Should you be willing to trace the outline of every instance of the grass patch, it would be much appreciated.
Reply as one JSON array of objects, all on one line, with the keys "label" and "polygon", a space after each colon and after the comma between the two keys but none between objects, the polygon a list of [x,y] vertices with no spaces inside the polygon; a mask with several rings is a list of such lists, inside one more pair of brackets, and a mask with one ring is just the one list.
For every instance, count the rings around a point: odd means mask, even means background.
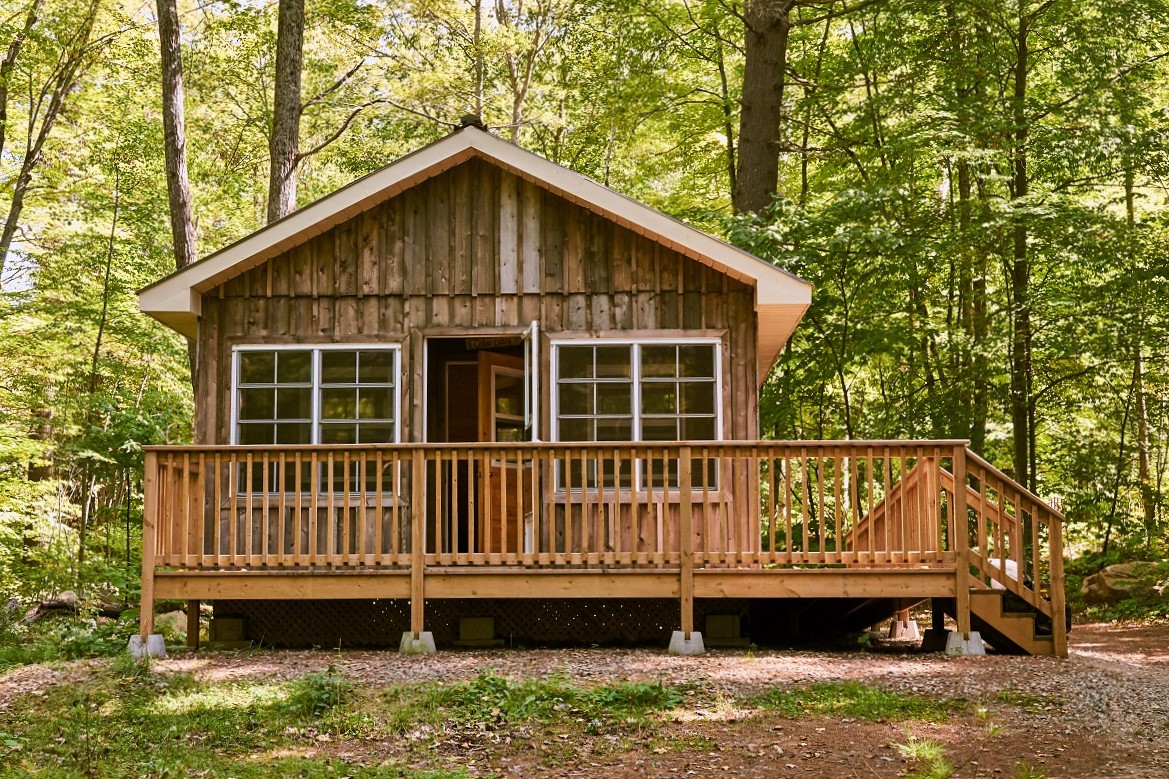
[{"label": "grass patch", "polygon": [[878,722],[916,720],[933,722],[942,721],[954,713],[965,710],[965,702],[949,699],[938,701],[915,696],[893,693],[855,682],[824,682],[790,689],[775,687],[765,693],[749,699],[749,703],[763,709],[775,711],[789,718],[812,716],[840,717]]},{"label": "grass patch", "polygon": [[1020,708],[1030,713],[1044,712],[1053,708],[1057,708],[1062,704],[1059,700],[1047,696],[1031,694],[1016,690],[1002,690],[995,694],[995,701]]},{"label": "grass patch", "polygon": [[52,688],[33,705],[16,707],[7,715],[0,739],[0,758],[4,776],[112,777],[117,776],[183,777],[192,775],[231,776],[240,779],[269,779],[273,776],[421,779],[447,779],[466,776],[465,771],[419,771],[394,763],[368,765],[305,753],[319,744],[316,738],[323,733],[337,739],[366,728],[367,722],[349,706],[355,694],[350,682],[333,670],[311,674],[286,682],[201,683],[186,674],[165,677],[127,659],[101,664],[80,686]]},{"label": "grass patch", "polygon": [[947,779],[955,773],[955,767],[947,761],[944,748],[939,742],[929,739],[920,739],[908,733],[907,741],[903,743],[896,743],[892,745],[911,763],[911,771],[905,775],[910,779]]},{"label": "grass patch", "polygon": [[590,688],[578,686],[565,676],[558,675],[536,680],[515,680],[485,672],[472,681],[446,685],[438,683],[396,687],[385,693],[386,719],[392,731],[404,732],[420,724],[436,725],[442,723],[470,726],[506,724],[574,722],[595,730],[617,723],[645,725],[657,714],[675,708],[683,702],[686,688],[654,682],[623,682]]}]

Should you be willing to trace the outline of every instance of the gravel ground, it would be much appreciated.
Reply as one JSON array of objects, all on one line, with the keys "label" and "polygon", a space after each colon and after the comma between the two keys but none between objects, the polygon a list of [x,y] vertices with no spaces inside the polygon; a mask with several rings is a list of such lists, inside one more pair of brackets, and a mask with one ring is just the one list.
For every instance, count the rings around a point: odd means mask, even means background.
[{"label": "gravel ground", "polygon": [[[392,651],[257,651],[176,656],[155,666],[163,673],[188,672],[207,680],[290,678],[335,663],[362,685],[377,686],[435,679],[450,681],[473,678],[486,669],[523,679],[563,672],[585,683],[643,679],[698,683],[703,696],[693,716],[717,739],[741,740],[751,748],[719,755],[716,762],[724,775],[751,775],[755,742],[785,730],[784,726],[756,724],[736,732],[733,723],[752,719],[734,714],[710,715],[718,706],[774,685],[790,685],[823,680],[853,680],[904,693],[970,700],[989,707],[1006,734],[990,747],[975,745],[961,763],[958,776],[999,776],[1017,762],[1043,766],[1050,776],[1133,777],[1161,779],[1169,778],[1169,625],[1078,625],[1072,633],[1069,659],[996,656],[957,658],[901,652],[755,651],[713,651],[702,657],[675,658],[657,650],[580,649],[524,651],[449,651],[430,657],[402,657]],[[821,776],[897,775],[904,766],[894,765],[895,773],[877,770],[898,730],[894,725],[860,727],[847,721],[825,720],[817,727],[788,725],[789,755],[794,747],[819,760]],[[0,678],[0,716],[26,693],[83,679],[95,660],[53,666],[32,666],[14,670]],[[604,765],[612,775],[669,775],[703,768],[698,764],[634,764],[625,758]],[[934,735],[960,751],[973,735],[973,725],[948,731],[942,725]],[[816,739],[823,739],[826,751],[851,746],[833,770],[825,769],[822,751],[816,751]],[[809,775],[792,763],[775,775]],[[505,755],[490,766],[507,773],[510,758]],[[534,764],[521,762],[511,770],[530,771]],[[782,739],[769,747],[782,751]],[[545,775],[571,775],[567,769]]]}]

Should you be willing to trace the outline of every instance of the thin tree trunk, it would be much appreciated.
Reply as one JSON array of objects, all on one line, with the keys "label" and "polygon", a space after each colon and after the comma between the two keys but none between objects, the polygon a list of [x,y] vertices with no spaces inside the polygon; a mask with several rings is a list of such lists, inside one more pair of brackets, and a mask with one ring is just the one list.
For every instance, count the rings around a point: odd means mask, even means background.
[{"label": "thin tree trunk", "polygon": [[750,0],[746,9],[745,55],[739,138],[738,167],[732,200],[735,213],[758,213],[769,207],[777,193],[782,111],[788,43],[791,28],[790,13],[796,0]]},{"label": "thin tree trunk", "polygon": [[484,60],[482,42],[482,0],[474,0],[474,36],[473,40],[475,71],[475,78],[474,111],[476,116],[483,120],[484,106]]},{"label": "thin tree trunk", "polygon": [[269,142],[270,168],[267,219],[270,224],[295,210],[297,188],[296,171],[299,160],[299,126],[302,109],[301,92],[304,22],[304,0],[279,0],[275,83],[274,87],[273,120]]},{"label": "thin tree trunk", "polygon": [[1013,462],[1016,481],[1030,489],[1034,489],[1034,475],[1031,471],[1032,453],[1029,405],[1032,376],[1031,348],[1032,338],[1030,315],[1030,278],[1027,221],[1021,210],[1029,191],[1027,160],[1028,129],[1025,109],[1026,104],[1028,69],[1028,42],[1030,19],[1025,12],[1025,0],[1019,0],[1018,51],[1014,71],[1013,110],[1014,128],[1012,194],[1015,208],[1011,276],[1013,294],[1010,402],[1013,436]]},{"label": "thin tree trunk", "polygon": [[9,88],[9,81],[24,42],[36,23],[43,0],[34,0],[30,6],[23,25],[16,33],[11,41],[3,61],[0,61],[0,158],[3,157],[7,133],[7,112]]},{"label": "thin tree trunk", "polygon": [[8,212],[0,236],[0,278],[3,277],[4,266],[18,227],[26,196],[35,170],[42,158],[43,147],[65,106],[69,95],[73,93],[84,67],[90,39],[99,6],[97,0],[92,0],[73,37],[64,47],[56,68],[46,83],[42,87],[37,105],[48,96],[48,103],[38,129],[34,131],[36,116],[31,117],[25,151],[13,189]]},{"label": "thin tree trunk", "polygon": [[[1133,387],[1136,421],[1138,464],[1138,476],[1145,533],[1147,546],[1151,546],[1157,531],[1156,502],[1151,476],[1149,419],[1144,388],[1143,349],[1144,325],[1143,304],[1138,303],[1138,319],[1134,336],[1133,359]],[[1135,181],[1132,161],[1128,160],[1125,172],[1126,225],[1128,232],[1129,265],[1134,268],[1136,263],[1134,244],[1135,236]]]}]

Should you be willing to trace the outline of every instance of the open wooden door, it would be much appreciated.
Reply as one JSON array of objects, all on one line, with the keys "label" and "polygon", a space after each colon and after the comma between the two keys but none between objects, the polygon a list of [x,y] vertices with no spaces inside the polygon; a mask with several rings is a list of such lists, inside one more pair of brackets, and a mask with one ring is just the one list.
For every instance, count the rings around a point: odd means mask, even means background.
[{"label": "open wooden door", "polygon": [[[513,458],[489,458],[479,474],[479,503],[477,535],[481,552],[515,554],[531,551],[534,545],[534,532],[532,484],[532,462]],[[527,377],[524,358],[481,351],[478,357],[479,377],[479,441],[517,443],[529,440],[526,400]]]}]

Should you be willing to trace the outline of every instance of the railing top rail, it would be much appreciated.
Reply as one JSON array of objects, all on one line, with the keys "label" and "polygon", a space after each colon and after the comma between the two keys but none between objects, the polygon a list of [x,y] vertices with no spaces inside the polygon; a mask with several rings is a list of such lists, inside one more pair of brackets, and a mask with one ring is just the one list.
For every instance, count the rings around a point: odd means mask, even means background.
[{"label": "railing top rail", "polygon": [[345,452],[398,450],[403,451],[428,450],[532,450],[563,449],[603,451],[661,449],[688,447],[692,449],[792,449],[857,450],[885,448],[908,449],[948,449],[967,445],[970,441],[960,439],[944,440],[758,440],[692,441],[586,442],[523,442],[501,443],[471,442],[429,442],[425,443],[256,445],[218,444],[149,445],[142,447],[145,452],[166,453],[220,452],[323,452],[334,451]]},{"label": "railing top rail", "polygon": [[967,468],[969,472],[971,463],[987,471],[992,475],[1009,484],[1022,495],[1038,505],[1041,509],[1050,514],[1053,519],[1061,524],[1065,521],[1064,515],[1045,500],[1027,489],[983,458],[968,449],[967,454]]}]

